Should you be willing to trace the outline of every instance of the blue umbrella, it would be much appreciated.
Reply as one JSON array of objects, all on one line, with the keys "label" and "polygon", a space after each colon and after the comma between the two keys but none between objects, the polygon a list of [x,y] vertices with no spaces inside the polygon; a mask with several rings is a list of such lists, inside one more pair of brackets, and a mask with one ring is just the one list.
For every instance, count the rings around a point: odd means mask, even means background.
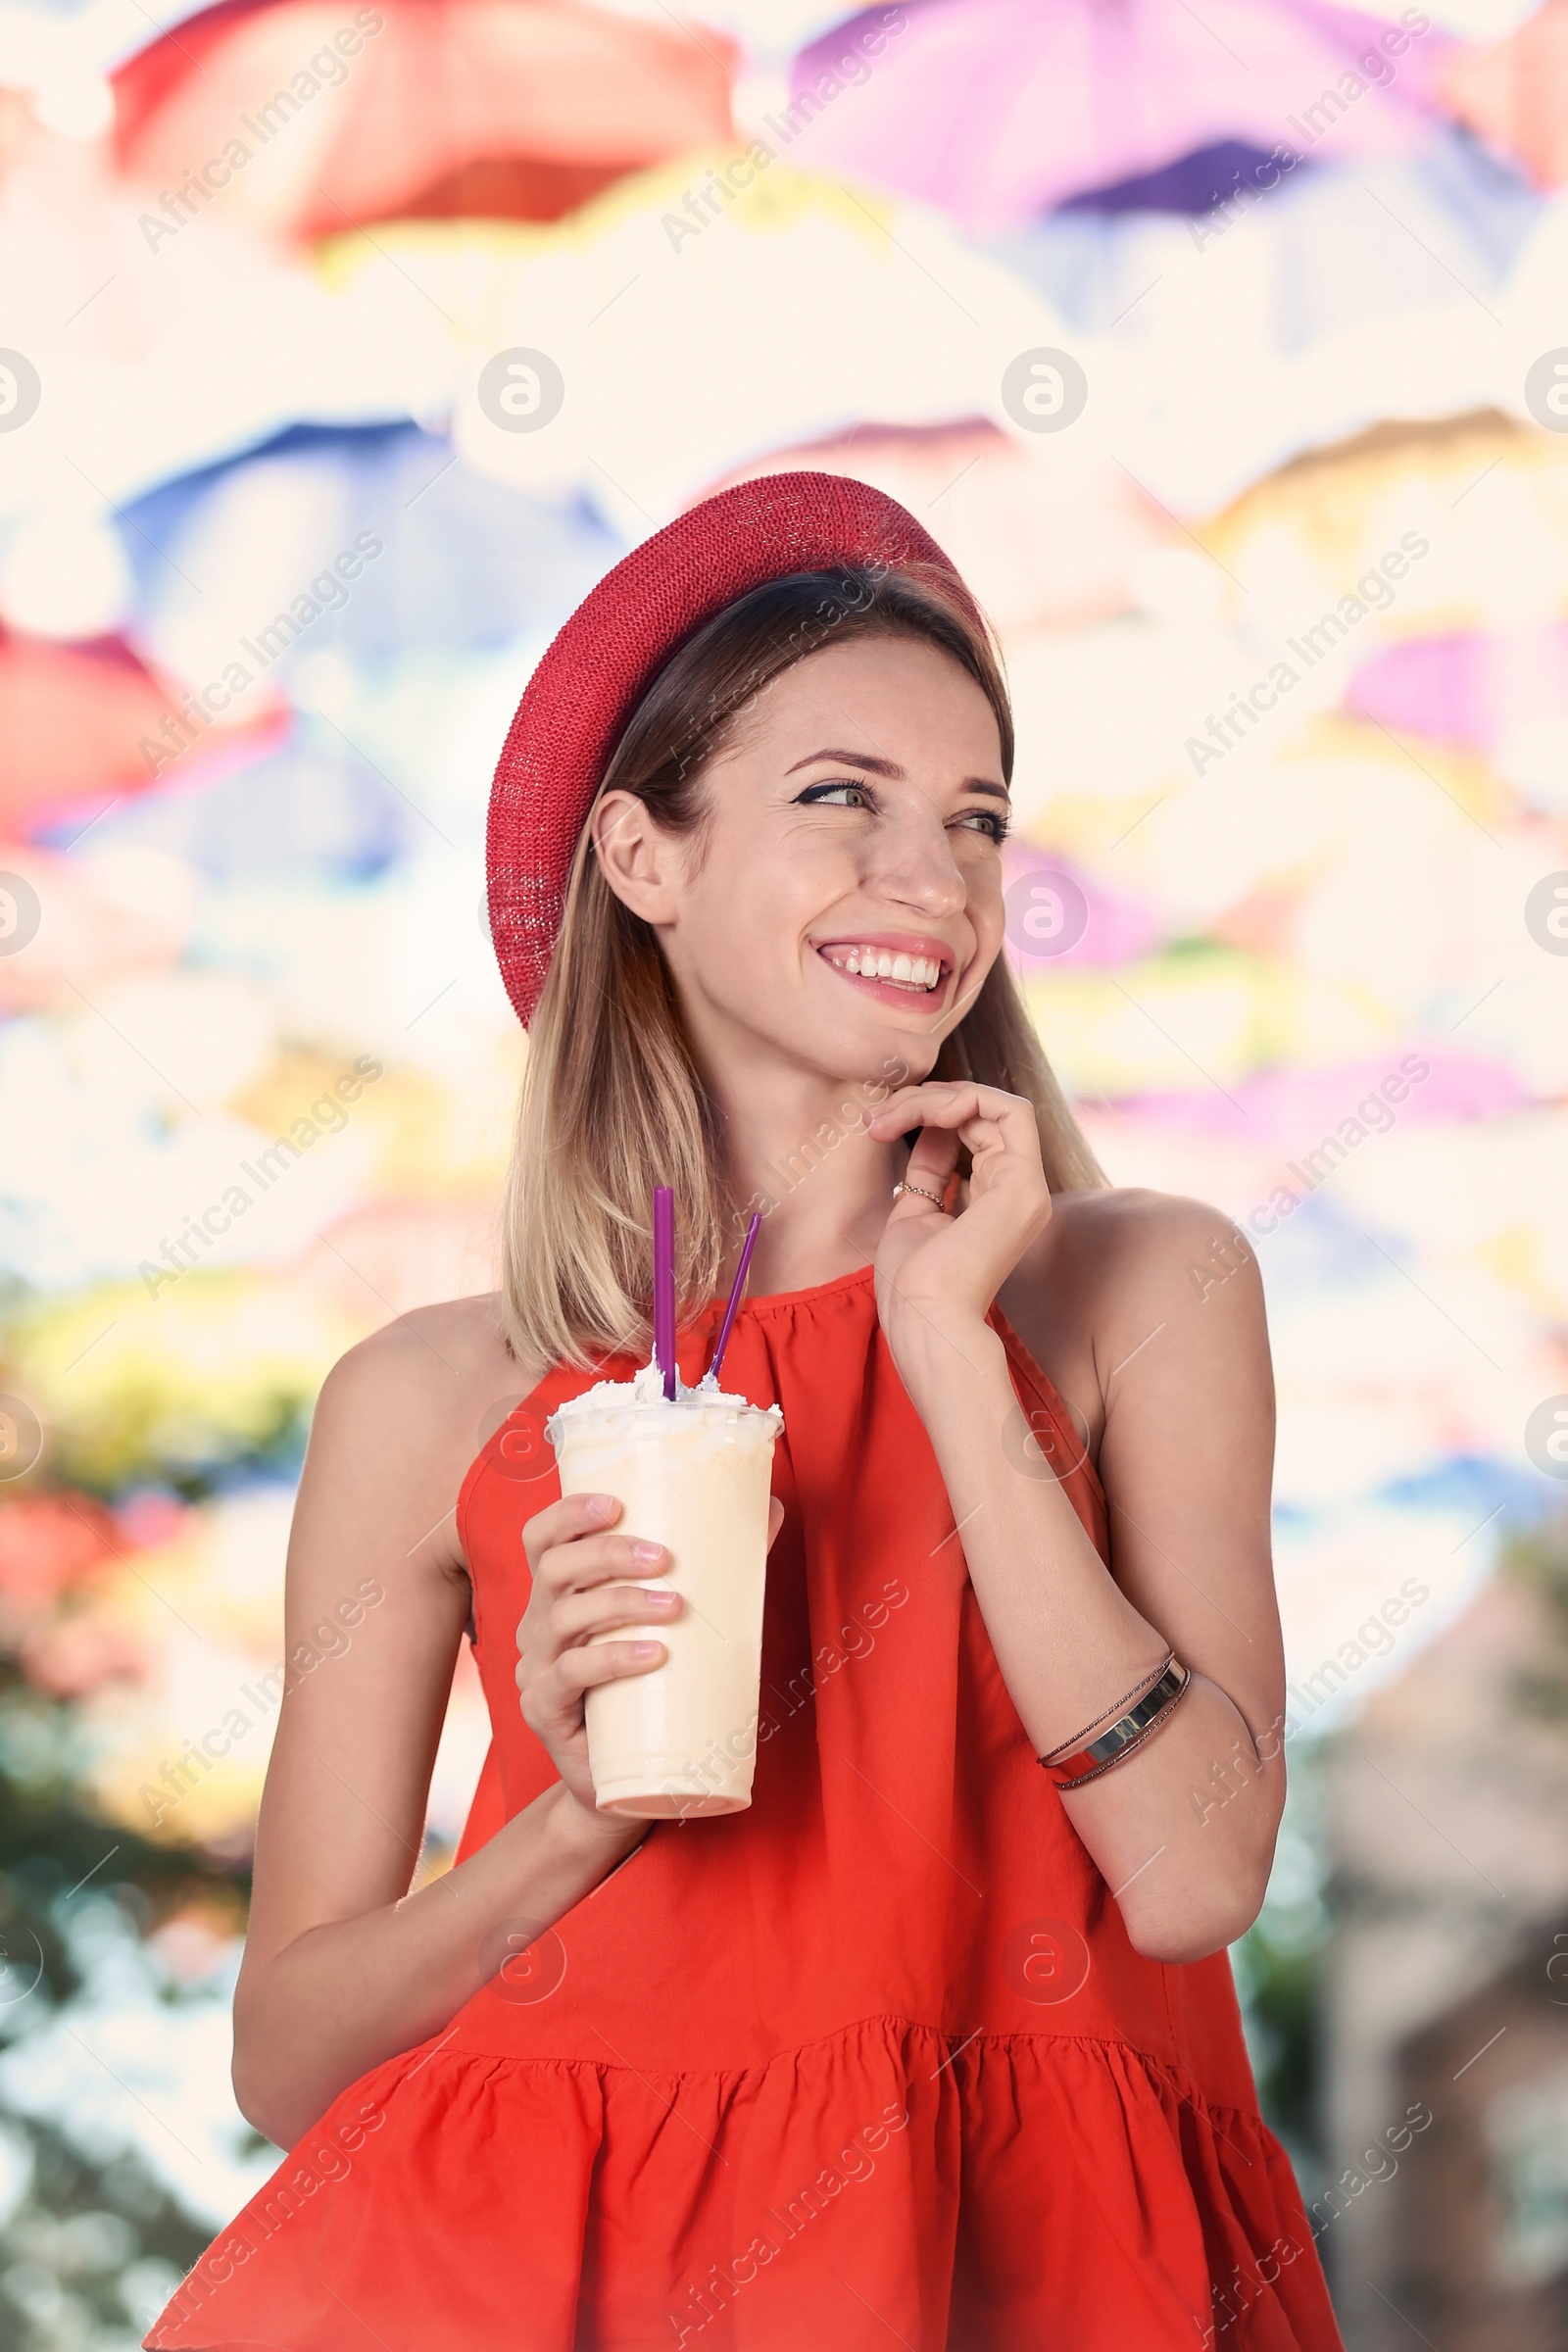
[{"label": "blue umbrella", "polygon": [[1260,239],[1266,248],[1258,281],[1268,289],[1269,313],[1245,321],[1244,341],[1257,338],[1280,354],[1298,350],[1321,336],[1413,311],[1438,310],[1498,293],[1545,205],[1521,176],[1460,130],[1435,130],[1429,146],[1412,157],[1341,165],[1300,163],[1289,172],[1239,144],[1208,148],[1159,172],[1075,198],[1028,228],[998,240],[991,247],[1080,330],[1107,331],[1125,316],[1134,334],[1148,322],[1143,301],[1164,278],[1167,292],[1184,271]]},{"label": "blue umbrella", "polygon": [[236,662],[252,674],[287,679],[305,657],[333,652],[360,665],[394,659],[415,650],[489,646],[553,632],[625,548],[584,505],[552,506],[471,472],[446,442],[410,423],[362,428],[296,426],[258,452],[162,486],[127,510],[124,538],[138,592],[134,634],[176,673],[199,687]]}]

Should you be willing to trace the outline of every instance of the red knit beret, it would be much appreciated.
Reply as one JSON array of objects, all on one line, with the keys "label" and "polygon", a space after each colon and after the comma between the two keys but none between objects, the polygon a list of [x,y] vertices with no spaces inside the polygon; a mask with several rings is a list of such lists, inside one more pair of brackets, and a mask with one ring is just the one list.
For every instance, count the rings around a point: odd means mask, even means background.
[{"label": "red knit beret", "polygon": [[771,578],[847,564],[931,566],[945,573],[970,612],[975,610],[949,559],[903,506],[868,485],[837,475],[801,470],[749,480],[703,502],[640,544],[596,585],[549,646],[520,700],[494,774],[487,829],[488,897],[492,936],[509,996],[525,1027],[537,1004],[561,924],[571,859],[606,765],[634,710],[662,666],[698,628],[734,601]]}]

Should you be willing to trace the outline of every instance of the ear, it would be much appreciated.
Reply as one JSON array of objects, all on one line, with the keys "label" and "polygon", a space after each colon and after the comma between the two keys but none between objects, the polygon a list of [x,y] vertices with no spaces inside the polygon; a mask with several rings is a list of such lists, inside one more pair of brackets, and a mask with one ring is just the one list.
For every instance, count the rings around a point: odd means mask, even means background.
[{"label": "ear", "polygon": [[602,874],[614,894],[635,913],[652,924],[669,924],[675,920],[682,868],[679,838],[658,828],[644,803],[629,791],[612,790],[596,801],[590,821],[593,846]]}]

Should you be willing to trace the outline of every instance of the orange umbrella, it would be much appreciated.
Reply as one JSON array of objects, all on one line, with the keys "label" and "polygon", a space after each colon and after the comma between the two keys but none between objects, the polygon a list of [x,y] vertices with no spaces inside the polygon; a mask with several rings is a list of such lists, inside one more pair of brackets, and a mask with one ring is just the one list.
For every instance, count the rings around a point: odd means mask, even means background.
[{"label": "orange umbrella", "polygon": [[1446,102],[1455,117],[1492,144],[1516,158],[1539,187],[1551,190],[1568,182],[1568,0],[1546,0],[1543,7],[1499,43],[1460,52],[1440,69],[1439,83]]},{"label": "orange umbrella", "polygon": [[309,237],[376,217],[483,213],[550,220],[573,209],[625,172],[698,146],[733,139],[728,87],[736,47],[725,35],[612,16],[568,0],[383,0],[352,11],[345,0],[225,0],[152,44],[115,76],[121,165],[165,191],[170,237],[219,207]]}]

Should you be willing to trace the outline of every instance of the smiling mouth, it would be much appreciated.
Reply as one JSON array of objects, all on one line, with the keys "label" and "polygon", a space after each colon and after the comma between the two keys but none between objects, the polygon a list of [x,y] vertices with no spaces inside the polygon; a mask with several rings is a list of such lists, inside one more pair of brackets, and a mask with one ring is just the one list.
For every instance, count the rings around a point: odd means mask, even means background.
[{"label": "smiling mouth", "polygon": [[944,959],[868,945],[858,947],[832,942],[817,951],[833,968],[849,976],[875,980],[917,997],[928,997],[942,986],[948,967]]}]

